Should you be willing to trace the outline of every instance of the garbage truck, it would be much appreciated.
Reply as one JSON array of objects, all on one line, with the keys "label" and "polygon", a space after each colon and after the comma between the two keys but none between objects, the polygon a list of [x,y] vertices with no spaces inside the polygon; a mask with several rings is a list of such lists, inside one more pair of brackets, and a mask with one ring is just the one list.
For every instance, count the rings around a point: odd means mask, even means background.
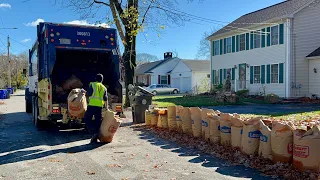
[{"label": "garbage truck", "polygon": [[103,84],[107,87],[109,98],[109,103],[115,111],[122,114],[122,86],[120,82],[120,55],[116,29],[102,27],[64,24],[44,22],[37,25],[37,39],[33,46],[29,51],[29,66],[28,85],[25,92],[25,96],[26,112],[32,113],[33,121],[37,128],[41,127],[45,122],[51,121],[55,123],[60,122],[64,119],[63,123],[68,123],[79,120],[69,116],[67,110],[67,99],[70,92],[74,89],[79,88],[87,90],[97,73],[103,74],[104,78]]}]

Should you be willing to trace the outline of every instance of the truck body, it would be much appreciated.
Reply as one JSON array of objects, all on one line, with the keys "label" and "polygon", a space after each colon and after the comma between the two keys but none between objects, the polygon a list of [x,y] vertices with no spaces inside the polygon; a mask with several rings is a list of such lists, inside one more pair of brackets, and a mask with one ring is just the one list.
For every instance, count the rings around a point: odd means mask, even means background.
[{"label": "truck body", "polygon": [[113,103],[117,104],[117,110],[122,112],[122,105],[120,110],[118,104],[122,104],[122,87],[120,83],[120,67],[119,48],[117,38],[117,33],[115,29],[90,26],[84,26],[65,24],[60,24],[44,22],[37,25],[37,39],[33,46],[29,51],[29,77],[28,86],[26,89],[26,111],[33,114],[33,120],[36,126],[39,126],[41,122],[46,120],[57,121],[63,119],[63,114],[61,111],[67,107],[67,97],[71,90],[70,87],[88,89],[90,82],[94,81],[94,77],[99,73],[103,74],[104,78],[103,84],[107,87],[108,93],[117,98],[113,99]]}]

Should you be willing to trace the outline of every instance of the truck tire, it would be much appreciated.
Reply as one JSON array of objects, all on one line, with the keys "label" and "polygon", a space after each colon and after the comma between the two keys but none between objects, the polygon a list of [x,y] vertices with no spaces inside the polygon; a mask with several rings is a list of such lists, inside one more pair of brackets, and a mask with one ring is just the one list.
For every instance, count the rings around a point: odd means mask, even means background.
[{"label": "truck tire", "polygon": [[26,101],[25,99],[26,113],[32,113],[32,103],[28,103],[27,99]]}]

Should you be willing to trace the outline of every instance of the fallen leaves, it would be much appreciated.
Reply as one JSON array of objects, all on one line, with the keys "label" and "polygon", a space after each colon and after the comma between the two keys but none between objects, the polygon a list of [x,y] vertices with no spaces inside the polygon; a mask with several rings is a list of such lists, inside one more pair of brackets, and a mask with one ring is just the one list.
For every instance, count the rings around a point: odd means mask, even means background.
[{"label": "fallen leaves", "polygon": [[123,166],[119,164],[109,164],[106,166],[111,167],[116,167],[121,168]]},{"label": "fallen leaves", "polygon": [[49,158],[48,161],[51,162],[64,162],[62,160],[51,158]]},{"label": "fallen leaves", "polygon": [[87,175],[95,175],[97,173],[90,171],[89,172],[88,170]]},{"label": "fallen leaves", "polygon": [[[229,147],[225,147],[217,143],[213,144],[205,141],[201,138],[196,138],[191,135],[182,134],[177,132],[171,131],[170,132],[164,129],[156,128],[151,128],[153,133],[160,138],[168,140],[189,148],[201,150],[204,153],[213,155],[218,158],[223,159],[228,162],[220,165],[222,166],[241,165],[248,167],[257,169],[267,176],[282,177],[286,179],[294,180],[307,179],[312,179],[317,180],[319,175],[319,174],[308,172],[300,172],[294,169],[292,165],[288,164],[278,163],[275,164],[271,161],[258,156],[249,156],[242,153],[238,149]],[[193,151],[189,154],[197,155],[199,154]],[[163,165],[155,165],[154,168],[158,168]],[[205,158],[204,163],[209,163]]]}]

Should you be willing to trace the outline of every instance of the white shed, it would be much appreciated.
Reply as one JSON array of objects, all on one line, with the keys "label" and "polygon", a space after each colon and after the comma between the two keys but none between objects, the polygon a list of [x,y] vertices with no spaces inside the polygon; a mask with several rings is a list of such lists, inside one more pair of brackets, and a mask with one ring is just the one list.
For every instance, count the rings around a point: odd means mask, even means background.
[{"label": "white shed", "polygon": [[170,73],[171,77],[171,87],[177,88],[179,89],[181,93],[196,93],[208,91],[210,88],[210,61],[200,60],[180,60]]}]

